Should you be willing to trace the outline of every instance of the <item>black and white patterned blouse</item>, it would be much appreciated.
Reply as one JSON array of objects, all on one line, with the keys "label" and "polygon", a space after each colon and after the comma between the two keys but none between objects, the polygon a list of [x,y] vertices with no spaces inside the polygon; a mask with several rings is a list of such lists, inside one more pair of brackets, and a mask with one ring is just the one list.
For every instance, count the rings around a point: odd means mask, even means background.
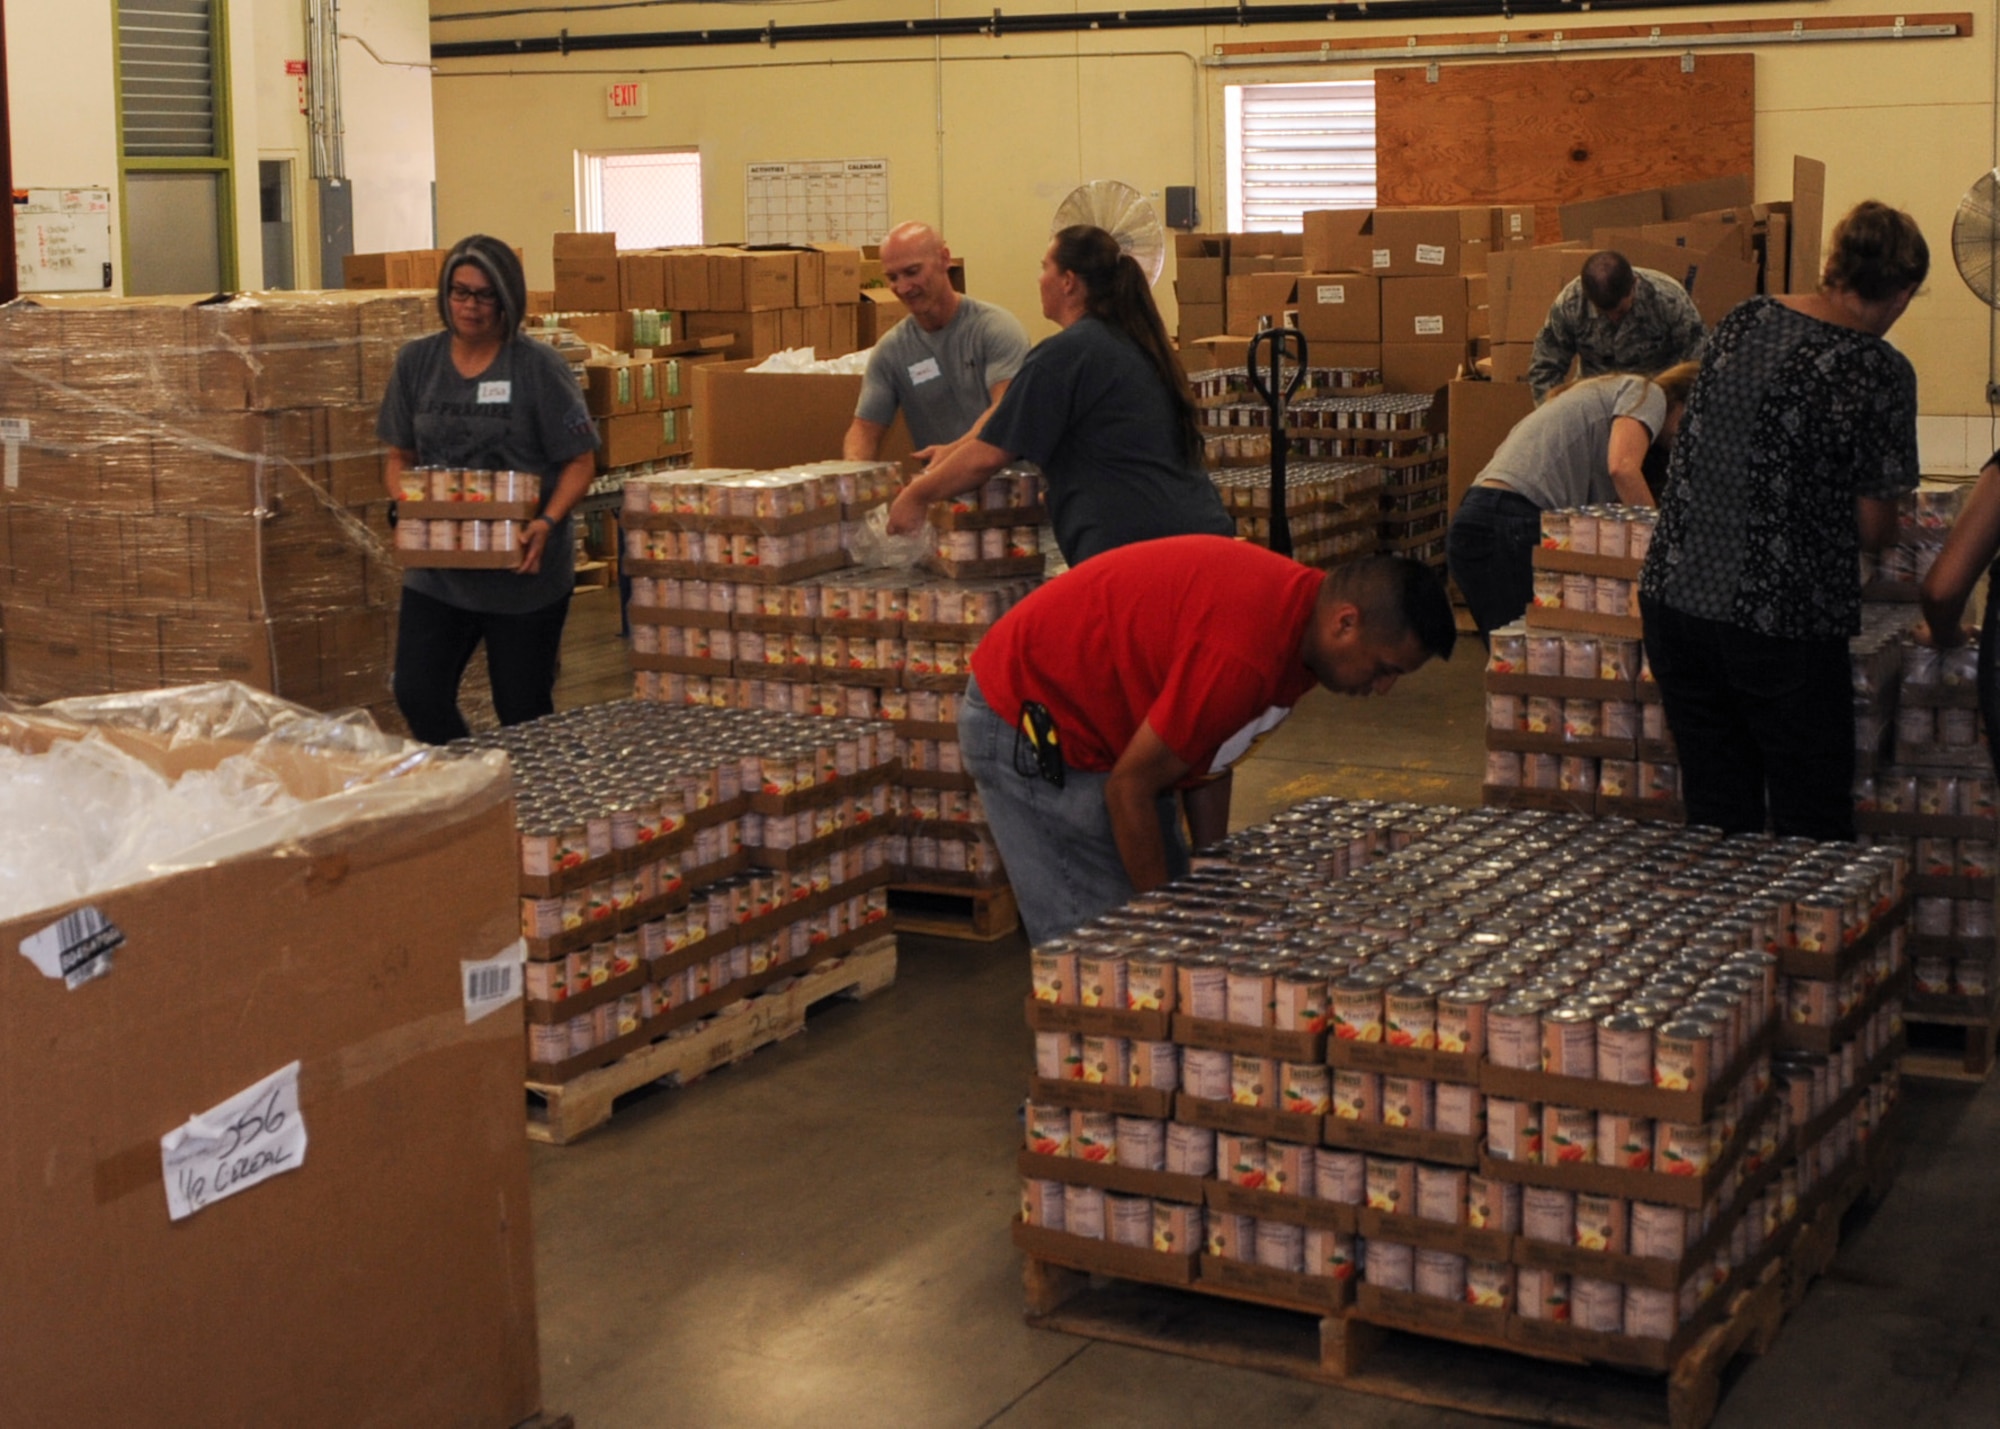
[{"label": "black and white patterned blouse", "polygon": [[1754,298],[1735,308],[1718,326],[1687,406],[1660,499],[1660,520],[1641,579],[1641,594],[1687,614],[1790,639],[1843,639],[1859,632],[1857,496],[1894,500],[1918,485],[1915,373],[1909,361],[1881,338],[1806,316],[1771,298]]}]

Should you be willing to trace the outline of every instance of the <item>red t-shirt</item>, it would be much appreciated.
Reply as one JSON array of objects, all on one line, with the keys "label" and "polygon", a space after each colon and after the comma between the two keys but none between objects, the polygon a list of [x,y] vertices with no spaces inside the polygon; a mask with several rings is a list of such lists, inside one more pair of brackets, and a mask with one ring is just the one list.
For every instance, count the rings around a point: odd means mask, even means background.
[{"label": "red t-shirt", "polygon": [[1109,771],[1145,721],[1199,778],[1226,769],[1318,682],[1298,655],[1325,574],[1245,542],[1214,536],[1182,536],[1135,543],[1097,555],[1036,591],[1003,618],[975,650],[970,664],[984,698],[1001,718],[1017,726],[1023,700],[1045,704],[1057,725],[1066,764],[1082,770]]}]

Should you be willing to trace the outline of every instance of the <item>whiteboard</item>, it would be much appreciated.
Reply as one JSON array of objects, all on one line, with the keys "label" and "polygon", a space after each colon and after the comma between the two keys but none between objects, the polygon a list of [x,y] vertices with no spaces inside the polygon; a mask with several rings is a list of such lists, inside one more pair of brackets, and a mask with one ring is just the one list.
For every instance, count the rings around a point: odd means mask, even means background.
[{"label": "whiteboard", "polygon": [[22,293],[45,292],[107,291],[113,286],[109,190],[102,189],[29,189],[13,191],[18,287]]},{"label": "whiteboard", "polygon": [[752,163],[746,166],[745,207],[746,240],[749,244],[835,242],[859,245],[878,243],[890,226],[887,159],[851,159],[847,160]]}]

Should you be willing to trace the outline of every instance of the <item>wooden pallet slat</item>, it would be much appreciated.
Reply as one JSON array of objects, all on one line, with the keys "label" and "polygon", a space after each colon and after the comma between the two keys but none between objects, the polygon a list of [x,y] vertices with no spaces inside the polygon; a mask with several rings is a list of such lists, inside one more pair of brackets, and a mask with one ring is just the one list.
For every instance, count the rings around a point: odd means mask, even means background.
[{"label": "wooden pallet slat", "polygon": [[1004,884],[983,888],[921,883],[904,883],[890,885],[891,912],[897,931],[966,941],[993,942],[1011,935],[1019,925],[1018,906],[1011,886]]},{"label": "wooden pallet slat", "polygon": [[895,938],[884,936],[840,958],[805,968],[789,987],[748,1000],[739,1010],[721,1013],[690,1035],[665,1039],[636,1050],[613,1063],[559,1084],[527,1083],[531,1107],[526,1131],[530,1140],[563,1146],[610,1121],[618,1098],[658,1081],[682,1086],[719,1067],[742,1060],[760,1048],[803,1032],[807,1011],[816,1003],[838,996],[861,1001],[893,983],[897,971]]}]

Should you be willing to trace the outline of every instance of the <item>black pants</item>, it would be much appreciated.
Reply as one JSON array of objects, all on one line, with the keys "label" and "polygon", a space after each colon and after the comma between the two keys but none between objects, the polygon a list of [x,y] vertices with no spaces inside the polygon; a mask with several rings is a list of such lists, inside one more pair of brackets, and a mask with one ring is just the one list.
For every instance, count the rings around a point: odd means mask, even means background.
[{"label": "black pants", "polygon": [[539,610],[520,615],[496,615],[463,610],[407,587],[402,593],[393,688],[397,703],[416,740],[439,745],[469,733],[457,703],[463,672],[483,640],[494,704],[502,725],[522,723],[554,712],[553,689],[569,600],[567,596]]},{"label": "black pants", "polygon": [[1526,497],[1497,488],[1474,486],[1466,493],[1446,536],[1449,571],[1463,596],[1482,636],[1521,617],[1532,601],[1532,552],[1540,543],[1540,508]]},{"label": "black pants", "polygon": [[1688,822],[1719,827],[1730,833],[1763,832],[1767,821],[1775,834],[1829,840],[1853,839],[1854,722],[1848,642],[1844,639],[1806,641],[1777,638],[1689,615],[1642,597],[1645,647],[1680,758]]}]

